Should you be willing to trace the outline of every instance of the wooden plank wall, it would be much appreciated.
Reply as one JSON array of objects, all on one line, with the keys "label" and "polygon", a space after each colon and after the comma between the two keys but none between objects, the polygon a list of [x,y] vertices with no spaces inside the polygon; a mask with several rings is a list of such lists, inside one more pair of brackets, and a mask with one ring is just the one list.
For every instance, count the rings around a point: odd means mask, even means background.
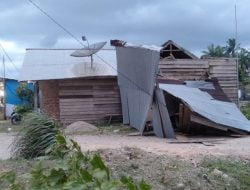
[{"label": "wooden plank wall", "polygon": [[160,73],[164,76],[163,78],[167,77],[168,79],[181,80],[203,80],[207,79],[208,71],[209,73],[209,68],[208,61],[203,60],[199,60],[181,59],[183,60],[178,59],[180,60],[176,60],[160,61],[159,67],[160,71]]},{"label": "wooden plank wall", "polygon": [[236,61],[233,59],[208,59],[209,65],[209,71],[210,77],[216,77],[222,89],[231,101],[237,103],[238,101],[237,82],[237,72]]},{"label": "wooden plank wall", "polygon": [[237,103],[238,94],[237,91],[237,74],[236,61],[233,59],[219,58],[214,59],[206,59],[192,60],[188,59],[164,60],[160,61],[159,67],[160,69],[160,74],[165,78],[179,80],[203,80],[215,77],[218,79],[220,85],[225,93],[229,98],[233,102]]},{"label": "wooden plank wall", "polygon": [[121,114],[121,106],[119,89],[117,83],[117,78],[116,77],[112,78],[102,78],[82,79],[60,80],[59,83],[59,92],[60,120],[64,125],[68,125],[74,122],[79,121],[86,121],[92,123],[102,122],[108,118],[107,115],[110,114]]}]

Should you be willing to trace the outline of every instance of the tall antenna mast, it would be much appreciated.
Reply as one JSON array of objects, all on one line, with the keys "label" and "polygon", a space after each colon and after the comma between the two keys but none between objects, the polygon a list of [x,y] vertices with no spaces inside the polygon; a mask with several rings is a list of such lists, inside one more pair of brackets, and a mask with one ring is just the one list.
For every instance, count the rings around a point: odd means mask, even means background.
[{"label": "tall antenna mast", "polygon": [[237,6],[235,3],[235,37],[236,53],[236,65],[237,69],[236,67],[237,73],[237,98],[238,96],[237,100],[238,108],[239,106],[239,97],[240,99],[239,94],[239,62],[238,47],[238,28],[237,13]]}]

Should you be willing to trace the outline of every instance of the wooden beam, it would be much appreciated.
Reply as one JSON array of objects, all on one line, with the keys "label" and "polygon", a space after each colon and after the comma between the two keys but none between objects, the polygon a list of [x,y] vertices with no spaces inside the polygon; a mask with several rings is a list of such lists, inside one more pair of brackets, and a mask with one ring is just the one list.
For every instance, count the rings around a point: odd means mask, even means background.
[{"label": "wooden beam", "polygon": [[218,124],[215,123],[207,119],[203,118],[199,116],[193,115],[192,113],[191,118],[191,122],[197,123],[203,125],[207,126],[221,130],[226,131],[228,131],[228,128],[222,125]]},{"label": "wooden beam", "polygon": [[183,127],[183,117],[184,113],[182,112],[184,112],[184,108],[183,104],[179,104],[179,129],[181,130]]}]

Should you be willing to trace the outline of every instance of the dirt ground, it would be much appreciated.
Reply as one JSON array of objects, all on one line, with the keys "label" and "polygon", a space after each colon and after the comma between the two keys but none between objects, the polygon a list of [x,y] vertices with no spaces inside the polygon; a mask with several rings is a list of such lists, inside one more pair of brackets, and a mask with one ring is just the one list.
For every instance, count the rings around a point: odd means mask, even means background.
[{"label": "dirt ground", "polygon": [[[118,149],[126,147],[139,148],[146,152],[153,153],[160,155],[170,155],[179,157],[183,159],[188,160],[198,161],[205,156],[212,156],[237,157],[243,159],[250,160],[250,137],[233,138],[217,137],[202,137],[202,139],[210,139],[223,140],[218,142],[213,146],[206,146],[202,144],[191,143],[183,144],[176,144],[168,143],[166,139],[161,139],[156,137],[150,136],[131,136],[115,135],[86,135],[76,136],[72,137],[81,145],[82,150],[87,151],[85,150],[111,149]],[[197,137],[189,138],[182,136],[177,136],[177,139],[182,140],[187,139],[189,140],[194,139],[201,139],[201,137]]]},{"label": "dirt ground", "polygon": [[10,146],[14,138],[13,134],[9,133],[0,133],[0,143],[1,141],[0,150],[0,160],[4,160],[10,158]]},{"label": "dirt ground", "polygon": [[[250,136],[237,138],[227,137],[193,137],[177,136],[177,140],[193,140],[202,139],[209,140],[216,139],[216,140],[220,139],[222,141],[215,141],[213,146],[206,146],[202,144],[192,143],[175,144],[169,143],[167,139],[162,139],[152,136],[129,136],[126,134],[118,134],[113,133],[109,134],[94,134],[78,135],[70,136],[74,139],[79,143],[83,151],[89,150],[93,151],[101,149],[118,149],[126,147],[142,149],[143,151],[160,155],[169,155],[176,156],[182,159],[189,160],[195,162],[201,159],[206,156],[215,156],[234,157],[243,159],[250,160]],[[0,133],[0,140],[1,144],[0,153],[0,159],[8,159],[10,156],[10,151],[9,147],[14,137],[14,133]]]},{"label": "dirt ground", "polygon": [[[169,143],[173,140],[162,139],[152,136],[129,136],[131,131],[122,132],[118,129],[112,129],[105,132],[102,130],[80,135],[70,135],[70,137],[77,141],[84,152],[89,151],[99,152],[105,160],[110,169],[113,176],[118,177],[125,175],[133,176],[134,180],[141,180],[142,178],[152,185],[152,190],[161,190],[170,189],[175,190],[202,189],[250,189],[250,136],[242,137],[238,138],[234,137],[203,137],[199,136],[193,137],[188,137],[181,135],[177,135],[177,141],[184,141],[212,140],[214,144],[188,143],[179,144]],[[0,149],[0,164],[0,171],[5,171],[12,170],[17,171],[20,176],[25,175],[25,172],[30,171],[35,163],[35,161],[30,161],[22,160],[18,161],[12,160],[7,160],[10,156],[10,151],[9,147],[14,139],[15,133],[10,133],[2,132],[0,135],[1,148]],[[217,161],[217,159],[222,159],[223,161]]]},{"label": "dirt ground", "polygon": [[[122,176],[131,176],[138,182],[142,180],[142,179],[152,187],[152,190],[212,190],[216,189],[227,190],[250,190],[250,161],[232,160],[221,156],[219,161],[216,157],[206,157],[198,163],[195,164],[191,162],[181,159],[177,156],[169,155],[162,155],[151,153],[135,148],[123,147],[125,148],[113,149],[103,149],[89,153],[91,154],[99,152],[106,163],[110,167],[111,175],[115,178],[119,178]],[[31,160],[4,160],[0,162],[0,173],[6,171],[15,171],[17,174],[19,182],[27,180],[26,176],[41,161]],[[49,170],[57,165],[57,160],[43,160],[42,165]]]},{"label": "dirt ground", "polygon": [[132,176],[135,180],[139,181],[143,179],[151,185],[153,190],[212,190],[217,189],[230,190],[242,189],[250,190],[250,162],[246,162],[231,160],[222,156],[218,161],[216,157],[204,157],[198,164],[179,159],[175,156],[161,155],[150,153],[134,148],[122,148],[120,149],[103,149],[99,151],[106,161],[111,170],[111,174],[115,177],[126,175]]}]

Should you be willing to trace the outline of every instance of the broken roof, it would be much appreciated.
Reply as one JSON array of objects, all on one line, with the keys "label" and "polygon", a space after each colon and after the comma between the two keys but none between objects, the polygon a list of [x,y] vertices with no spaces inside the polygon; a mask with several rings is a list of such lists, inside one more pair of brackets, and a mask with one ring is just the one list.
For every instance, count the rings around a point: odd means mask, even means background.
[{"label": "broken roof", "polygon": [[208,119],[216,123],[230,128],[243,130],[249,132],[250,132],[250,122],[240,111],[234,103],[215,100],[213,97],[206,92],[204,92],[197,88],[188,87],[184,85],[162,84],[160,84],[159,87],[168,93],[182,100],[189,106],[191,110]]},{"label": "broken roof", "polygon": [[164,58],[171,57],[175,59],[197,59],[199,58],[192,53],[186,49],[177,44],[171,40],[170,40],[166,42],[162,45],[163,49],[162,47],[161,57]]},{"label": "broken roof", "polygon": [[57,79],[78,78],[82,77],[105,76],[117,76],[117,72],[116,70],[117,66],[116,59],[116,53],[114,49],[103,49],[93,56],[93,66],[91,67],[91,57],[74,57],[70,56],[76,49],[27,49],[26,52],[19,80],[22,81],[29,81]]},{"label": "broken roof", "polygon": [[188,86],[186,87],[197,88],[202,91],[206,92],[211,95],[214,99],[227,102],[231,102],[230,100],[224,92],[221,87],[219,83],[217,78],[208,79],[204,80],[185,80],[180,80],[166,79],[158,78],[157,82],[163,84],[172,84],[181,85],[185,85]]}]

